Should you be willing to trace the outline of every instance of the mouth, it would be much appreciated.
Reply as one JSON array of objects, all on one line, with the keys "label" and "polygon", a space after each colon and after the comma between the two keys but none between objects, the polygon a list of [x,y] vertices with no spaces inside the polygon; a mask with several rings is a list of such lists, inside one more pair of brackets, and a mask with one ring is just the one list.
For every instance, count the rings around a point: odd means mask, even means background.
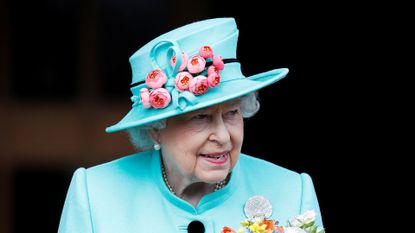
[{"label": "mouth", "polygon": [[228,161],[230,154],[230,152],[228,151],[224,152],[214,153],[204,154],[200,154],[200,156],[204,158],[207,162],[217,165],[221,165],[226,163]]}]

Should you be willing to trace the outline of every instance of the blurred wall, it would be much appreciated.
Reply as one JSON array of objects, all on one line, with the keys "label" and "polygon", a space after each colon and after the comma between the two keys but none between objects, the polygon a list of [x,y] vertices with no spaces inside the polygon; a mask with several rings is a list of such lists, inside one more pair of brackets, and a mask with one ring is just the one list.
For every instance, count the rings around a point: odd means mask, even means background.
[{"label": "blurred wall", "polygon": [[[347,124],[328,123],[330,119],[336,119],[345,113],[340,106],[346,102],[341,95],[348,84],[341,81],[344,74],[340,70],[335,54],[348,48],[330,47],[326,43],[344,35],[326,20],[335,19],[336,11],[329,13],[322,10],[299,12],[299,3],[256,1],[256,4],[238,2],[171,0],[136,1],[88,0],[60,0],[56,1],[2,0],[0,4],[0,158],[0,232],[24,232],[29,231],[56,232],[58,222],[69,180],[75,168],[92,166],[135,152],[124,133],[106,134],[104,128],[116,122],[130,109],[129,88],[131,73],[127,59],[131,54],[151,39],[178,26],[201,19],[226,16],[235,17],[240,31],[238,57],[247,76],[276,68],[287,67],[291,70],[287,78],[260,92],[262,108],[259,114],[246,122],[245,144],[243,151],[279,164],[299,172],[307,172],[313,176],[327,227],[332,229],[335,210],[330,208],[330,195],[343,192],[328,180],[328,174],[335,174],[341,160],[336,157],[322,160],[324,156],[331,155],[334,150],[340,155],[349,153],[349,149],[336,139],[337,132],[348,128]],[[312,6],[302,4],[303,9]],[[316,9],[322,9],[317,5],[311,5]],[[332,99],[336,99],[336,105],[332,105]],[[296,20],[301,16],[304,20]]]}]

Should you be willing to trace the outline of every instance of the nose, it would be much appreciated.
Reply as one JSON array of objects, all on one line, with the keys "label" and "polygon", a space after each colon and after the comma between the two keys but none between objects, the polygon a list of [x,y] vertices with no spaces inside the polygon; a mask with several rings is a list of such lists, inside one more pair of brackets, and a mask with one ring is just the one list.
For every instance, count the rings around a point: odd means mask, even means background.
[{"label": "nose", "polygon": [[216,117],[212,125],[212,130],[209,137],[209,140],[214,142],[221,146],[225,145],[230,142],[230,134],[228,129],[222,117],[220,116],[221,117]]}]

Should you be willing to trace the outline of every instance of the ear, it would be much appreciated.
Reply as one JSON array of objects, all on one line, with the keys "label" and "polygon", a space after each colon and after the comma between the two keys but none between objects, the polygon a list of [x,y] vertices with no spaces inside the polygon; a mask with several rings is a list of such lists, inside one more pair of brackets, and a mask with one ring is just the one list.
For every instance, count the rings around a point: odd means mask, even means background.
[{"label": "ear", "polygon": [[152,140],[155,144],[159,144],[161,143],[160,140],[160,129],[154,128],[153,128],[149,130],[149,134]]}]

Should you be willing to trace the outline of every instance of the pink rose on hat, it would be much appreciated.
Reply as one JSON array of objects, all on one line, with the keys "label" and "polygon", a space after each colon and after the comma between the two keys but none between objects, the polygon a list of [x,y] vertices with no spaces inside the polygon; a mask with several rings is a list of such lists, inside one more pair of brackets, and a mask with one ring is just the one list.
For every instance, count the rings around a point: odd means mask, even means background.
[{"label": "pink rose on hat", "polygon": [[150,92],[149,99],[150,103],[153,108],[165,108],[170,103],[171,99],[171,97],[168,91],[164,88],[156,88],[158,89],[154,89]]},{"label": "pink rose on hat", "polygon": [[206,45],[201,47],[200,46],[199,52],[200,56],[201,56],[206,59],[212,57],[213,55],[213,51],[211,47]]},{"label": "pink rose on hat", "polygon": [[219,76],[219,69],[217,69],[214,65],[210,65],[212,66],[209,66],[207,71],[208,75],[211,75],[213,73],[217,73]]},{"label": "pink rose on hat", "polygon": [[181,72],[177,74],[175,80],[175,87],[181,92],[182,92],[189,89],[189,84],[193,77],[189,72]]},{"label": "pink rose on hat", "polygon": [[223,70],[224,68],[224,64],[223,60],[221,56],[214,56],[212,60],[213,60],[213,65],[219,70]]},{"label": "pink rose on hat", "polygon": [[202,56],[192,56],[188,61],[187,65],[187,69],[190,73],[195,74],[202,72],[205,69],[206,61]]},{"label": "pink rose on hat", "polygon": [[191,80],[189,84],[189,91],[195,95],[200,95],[206,93],[206,92],[208,89],[208,82],[207,77],[200,75],[196,77],[195,77]]},{"label": "pink rose on hat", "polygon": [[140,91],[140,98],[141,102],[144,107],[145,108],[149,108],[151,107],[150,98],[150,93],[148,89],[146,88],[141,88]]},{"label": "pink rose on hat", "polygon": [[156,69],[149,72],[145,81],[148,87],[153,88],[153,89],[162,87],[166,82],[167,81],[167,77],[165,73],[162,71],[158,69]]},{"label": "pink rose on hat", "polygon": [[[188,60],[188,57],[186,53],[182,52],[182,62],[179,68],[179,72],[183,71],[186,68]],[[170,58],[170,63],[172,67],[175,67],[176,63],[176,55],[173,55],[171,59]]]},{"label": "pink rose on hat", "polygon": [[220,82],[220,78],[219,74],[216,73],[216,72],[209,74],[207,78],[209,87],[212,88],[216,87]]}]

